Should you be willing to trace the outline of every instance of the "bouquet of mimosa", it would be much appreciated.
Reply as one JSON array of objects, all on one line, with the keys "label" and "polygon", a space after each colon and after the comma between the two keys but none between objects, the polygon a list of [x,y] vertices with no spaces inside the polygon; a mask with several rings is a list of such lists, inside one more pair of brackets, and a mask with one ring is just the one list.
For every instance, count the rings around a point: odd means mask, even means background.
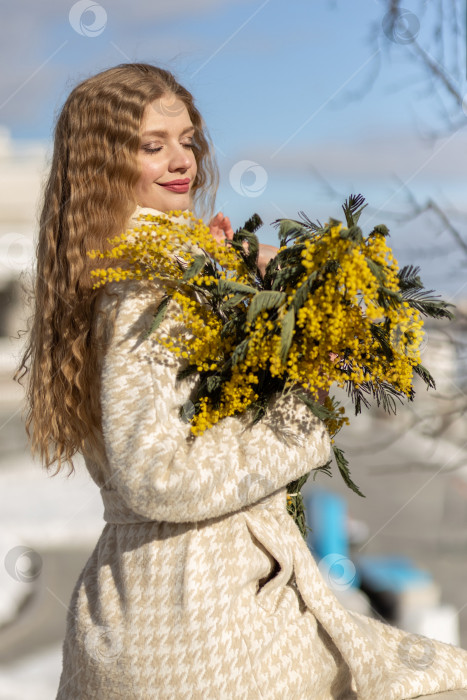
[{"label": "bouquet of mimosa", "polygon": [[[124,279],[159,280],[166,290],[148,334],[157,330],[172,299],[179,305],[180,334],[175,337],[161,335],[160,342],[185,361],[178,380],[196,374],[198,379],[193,400],[181,407],[181,417],[190,421],[193,434],[197,436],[225,417],[250,412],[252,423],[261,419],[273,394],[293,392],[325,423],[331,436],[335,461],[347,485],[361,495],[350,476],[347,459],[334,442],[334,437],[348,419],[342,406],[328,393],[333,385],[345,388],[352,400],[357,414],[373,400],[386,410],[395,412],[398,400],[414,398],[413,378],[416,373],[431,388],[435,381],[421,363],[419,350],[423,335],[423,317],[450,318],[449,305],[424,289],[416,268],[410,266],[399,269],[387,242],[389,230],[383,225],[375,226],[366,237],[357,224],[365,202],[361,196],[350,196],[343,206],[347,227],[333,219],[324,225],[310,221],[303,213],[300,220],[277,220],[280,249],[262,274],[257,265],[259,245],[256,232],[262,222],[256,214],[224,244],[214,240],[207,225],[189,213],[172,212],[163,216],[144,216],[134,228],[110,241],[110,250],[89,252],[92,257],[121,261],[121,265],[94,270],[95,286]],[[308,475],[288,485],[288,508],[305,538],[307,533],[301,492]],[[330,464],[322,468],[329,472]]]}]

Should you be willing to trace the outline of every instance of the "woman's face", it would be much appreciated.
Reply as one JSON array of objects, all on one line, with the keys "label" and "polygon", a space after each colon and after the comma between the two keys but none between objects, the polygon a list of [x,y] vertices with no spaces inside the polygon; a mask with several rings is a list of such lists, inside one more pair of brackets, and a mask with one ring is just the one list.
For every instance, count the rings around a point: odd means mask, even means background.
[{"label": "woman's face", "polygon": [[191,208],[191,191],[197,171],[197,166],[191,145],[193,140],[194,128],[184,103],[172,95],[167,95],[149,104],[144,111],[140,131],[140,146],[138,154],[138,163],[141,174],[135,188],[135,193],[137,204],[144,207],[150,207],[161,211],[182,210]]}]

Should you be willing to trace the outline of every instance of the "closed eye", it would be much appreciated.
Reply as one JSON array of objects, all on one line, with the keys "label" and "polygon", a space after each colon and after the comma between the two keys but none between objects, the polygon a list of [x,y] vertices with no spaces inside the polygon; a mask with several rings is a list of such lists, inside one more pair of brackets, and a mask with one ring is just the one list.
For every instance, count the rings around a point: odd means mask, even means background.
[{"label": "closed eye", "polygon": [[[147,153],[152,154],[159,152],[162,150],[163,146],[154,147],[148,146],[141,146],[142,150]],[[187,149],[192,149],[194,144],[191,141],[190,143],[186,143],[182,144],[183,147]]]},{"label": "closed eye", "polygon": [[147,153],[154,153],[158,152],[162,150],[162,146],[153,147],[148,145],[145,145],[141,147],[142,150]]}]

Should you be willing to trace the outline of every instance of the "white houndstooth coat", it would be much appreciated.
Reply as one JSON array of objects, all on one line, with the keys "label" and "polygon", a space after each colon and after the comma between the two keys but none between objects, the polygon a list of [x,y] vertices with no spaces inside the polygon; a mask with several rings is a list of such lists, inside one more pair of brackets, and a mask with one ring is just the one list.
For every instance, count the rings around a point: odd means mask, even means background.
[{"label": "white houndstooth coat", "polygon": [[[179,418],[179,409],[190,394],[191,380],[175,381],[180,361],[158,343],[157,334],[144,338],[159,300],[147,289],[135,283],[113,283],[103,295],[98,323],[105,331],[100,388],[102,419],[101,447],[85,463],[100,489],[105,507],[105,528],[75,587],[69,609],[58,700],[298,700],[327,699],[398,700],[467,686],[467,652],[436,642],[421,640],[419,647],[401,631],[344,609],[326,586],[300,534],[286,510],[286,484],[327,461],[330,441],[323,425],[292,397],[278,400],[259,423],[250,428],[241,418],[227,418],[194,440],[189,437],[189,425]],[[169,332],[174,323],[170,313],[161,328]]]}]

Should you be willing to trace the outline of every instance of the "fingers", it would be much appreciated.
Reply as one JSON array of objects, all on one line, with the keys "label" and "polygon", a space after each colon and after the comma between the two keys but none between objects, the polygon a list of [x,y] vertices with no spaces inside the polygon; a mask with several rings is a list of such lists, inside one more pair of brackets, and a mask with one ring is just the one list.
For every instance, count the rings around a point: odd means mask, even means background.
[{"label": "fingers", "polygon": [[212,237],[216,240],[216,242],[220,244],[224,242],[225,239],[222,233],[211,229],[211,233]]},{"label": "fingers", "polygon": [[229,217],[224,216],[222,212],[217,213],[211,220],[209,226],[212,234],[216,241],[221,242],[226,239],[232,241],[234,234]]},{"label": "fingers", "polygon": [[216,222],[224,232],[226,236],[229,240],[233,238],[233,234],[234,234],[229,217],[225,216],[220,212],[215,216]]},{"label": "fingers", "polygon": [[217,243],[221,243],[224,239],[224,234],[220,226],[221,214],[219,213],[211,219],[209,223],[209,227],[211,235],[215,239]]},{"label": "fingers", "polygon": [[228,240],[232,240],[234,235],[234,232],[229,218],[228,217],[224,217],[224,219],[221,225],[224,231],[225,235]]}]

